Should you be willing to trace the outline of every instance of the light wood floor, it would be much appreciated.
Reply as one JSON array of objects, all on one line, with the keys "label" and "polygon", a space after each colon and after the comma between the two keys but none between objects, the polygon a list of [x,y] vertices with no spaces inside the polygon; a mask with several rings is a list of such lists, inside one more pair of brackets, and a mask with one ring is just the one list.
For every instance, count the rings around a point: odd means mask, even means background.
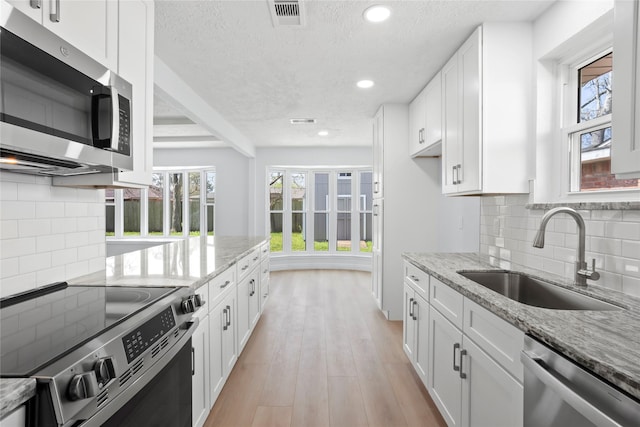
[{"label": "light wood floor", "polygon": [[271,295],[263,314],[208,418],[204,427],[277,426],[323,427],[386,426],[446,426],[402,349],[402,322],[386,320],[377,308],[369,290],[370,274],[365,272],[310,270],[271,273]]}]

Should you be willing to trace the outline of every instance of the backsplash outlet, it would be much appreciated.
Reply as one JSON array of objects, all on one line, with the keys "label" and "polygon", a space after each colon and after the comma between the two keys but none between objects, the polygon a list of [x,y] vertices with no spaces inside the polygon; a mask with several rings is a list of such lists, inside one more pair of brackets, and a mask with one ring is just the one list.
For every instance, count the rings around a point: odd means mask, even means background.
[{"label": "backsplash outlet", "polygon": [[[489,255],[493,265],[503,268],[515,268],[519,265],[542,270],[570,279],[574,278],[574,264],[576,256],[577,238],[577,228],[574,220],[565,215],[558,215],[550,220],[545,237],[545,247],[541,249],[532,247],[534,237],[546,210],[524,208],[528,201],[528,195],[501,196],[483,197],[481,206],[480,245],[481,253]],[[591,259],[596,259],[596,268],[601,274],[600,280],[587,283],[606,287],[636,296],[640,296],[640,210],[593,210],[585,209],[579,211],[586,224],[586,258],[590,266]]]},{"label": "backsplash outlet", "polygon": [[55,187],[51,185],[51,178],[0,172],[0,298],[58,281],[69,279],[104,269],[105,257],[105,215],[104,190]]}]

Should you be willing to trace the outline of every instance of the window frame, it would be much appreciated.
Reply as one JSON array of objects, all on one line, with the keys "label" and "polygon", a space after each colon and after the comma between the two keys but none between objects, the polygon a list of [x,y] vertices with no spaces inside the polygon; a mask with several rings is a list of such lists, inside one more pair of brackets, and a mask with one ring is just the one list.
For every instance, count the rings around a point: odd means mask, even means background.
[{"label": "window frame", "polygon": [[[550,200],[554,203],[578,203],[624,201],[640,193],[640,189],[632,188],[605,189],[585,191],[579,191],[581,165],[580,134],[590,131],[611,127],[613,113],[583,122],[578,122],[579,101],[578,96],[579,91],[578,70],[613,51],[613,34],[602,31],[600,41],[585,40],[585,43],[592,42],[590,45],[572,55],[567,55],[556,60],[556,83],[559,89],[558,106],[559,110],[557,154],[560,158],[561,166],[555,180],[558,184],[558,193],[557,200]],[[541,159],[546,162],[551,159]]]},{"label": "window frame", "polygon": [[[360,181],[361,171],[373,172],[370,166],[303,167],[283,166],[272,166],[266,166],[266,190],[267,194],[265,228],[267,234],[271,234],[270,218],[272,213],[282,213],[283,217],[282,244],[282,251],[272,251],[271,256],[336,256],[372,256],[372,252],[359,251],[359,240],[360,203],[354,203],[354,194],[356,199],[360,199]],[[291,203],[291,177],[292,173],[306,173],[306,208],[304,212],[306,220],[306,251],[291,251],[291,214],[293,213]],[[351,216],[351,246],[349,251],[337,251],[337,212],[337,181],[340,173],[351,173],[351,208],[349,212]],[[270,187],[271,175],[274,171],[284,173],[283,207],[282,211],[272,211],[270,205]],[[325,213],[329,219],[328,233],[328,250],[315,250],[315,213]],[[328,173],[329,192],[328,197],[327,210],[317,211],[315,201],[315,178],[318,173]]]},{"label": "window frame", "polygon": [[[186,238],[190,237],[189,179],[189,173],[199,172],[200,176],[199,213],[200,237],[203,231],[208,237],[207,222],[207,201],[206,186],[207,174],[212,172],[217,180],[215,167],[205,167],[153,168],[153,174],[163,174],[163,208],[162,217],[163,230],[161,235],[150,235],[148,224],[149,208],[148,210],[149,195],[148,188],[141,188],[140,205],[140,234],[129,236],[124,236],[124,189],[114,189],[114,202],[105,202],[105,209],[107,204],[114,206],[114,236],[106,236],[110,240],[128,240],[143,239],[148,240],[174,238]],[[170,184],[169,175],[179,173],[183,174],[182,191],[183,229],[181,235],[170,234],[171,225],[169,216],[170,208]],[[215,200],[213,204],[215,220]],[[203,191],[203,183],[205,183],[205,191]],[[213,232],[215,236],[215,221]]]}]

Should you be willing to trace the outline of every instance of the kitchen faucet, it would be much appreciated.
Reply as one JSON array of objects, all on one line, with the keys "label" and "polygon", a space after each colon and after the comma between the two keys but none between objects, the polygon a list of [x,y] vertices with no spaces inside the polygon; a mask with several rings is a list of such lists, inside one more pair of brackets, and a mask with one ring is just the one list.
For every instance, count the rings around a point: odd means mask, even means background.
[{"label": "kitchen faucet", "polygon": [[591,270],[588,269],[585,259],[585,224],[583,219],[577,211],[571,208],[565,207],[560,207],[549,210],[543,217],[538,231],[533,242],[533,246],[537,248],[544,248],[544,239],[546,226],[551,217],[559,213],[565,213],[571,216],[577,223],[579,235],[577,253],[577,260],[575,264],[575,270],[574,285],[581,286],[587,286],[586,279],[597,280],[600,278],[600,274],[595,271],[595,259],[592,260],[592,266]]}]

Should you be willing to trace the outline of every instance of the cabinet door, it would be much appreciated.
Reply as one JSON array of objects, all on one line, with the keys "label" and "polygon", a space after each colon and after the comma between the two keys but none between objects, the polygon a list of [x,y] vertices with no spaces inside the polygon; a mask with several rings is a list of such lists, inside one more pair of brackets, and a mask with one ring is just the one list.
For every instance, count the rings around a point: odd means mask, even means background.
[{"label": "cabinet door", "polygon": [[426,88],[424,88],[409,105],[409,154],[413,156],[417,155],[420,151],[426,147],[425,131],[426,103]]},{"label": "cabinet door", "polygon": [[462,339],[462,333],[436,310],[431,308],[429,322],[429,352],[428,391],[443,417],[449,426],[459,426],[461,422],[461,405],[460,401],[462,386],[459,369],[459,364]]},{"label": "cabinet door", "polygon": [[523,425],[523,386],[499,365],[470,340],[465,337],[463,345],[466,354],[461,358],[461,368],[466,377],[462,383],[462,426],[501,426],[518,427]]},{"label": "cabinet door", "polygon": [[[442,139],[442,87],[441,74],[439,71],[430,82],[425,89],[425,130],[424,132],[425,146],[429,147],[440,142]],[[434,152],[433,154],[440,154],[440,152]]]},{"label": "cabinet door", "polygon": [[62,0],[58,1],[42,0],[42,7],[43,13],[42,24],[60,37],[107,67],[113,70],[117,70],[118,36],[118,6],[125,2],[119,2],[108,0]]},{"label": "cabinet door", "polygon": [[637,1],[615,0],[614,51],[613,67],[615,74],[615,78],[612,83],[614,91],[612,125],[615,139],[611,149],[611,171],[616,174],[623,174],[624,178],[640,177],[640,28],[640,6]]},{"label": "cabinet door", "polygon": [[383,107],[379,109],[374,118],[373,133],[373,198],[383,198],[383,173],[384,163],[383,159],[384,121],[384,109]]},{"label": "cabinet door", "polygon": [[441,71],[442,85],[442,112],[443,116],[442,121],[442,184],[444,194],[457,192],[457,170],[459,162],[460,150],[459,146],[461,142],[459,126],[459,114],[458,61],[457,53],[446,64]]},{"label": "cabinet door", "polygon": [[414,367],[426,388],[428,387],[429,347],[429,320],[430,312],[429,305],[425,299],[416,294],[415,297],[415,304],[413,310],[415,321]]},{"label": "cabinet door", "polygon": [[222,328],[222,359],[224,376],[225,380],[229,375],[235,364],[239,353],[237,342],[237,334],[236,329],[238,324],[237,301],[237,295],[232,291],[225,299],[223,302],[224,309],[226,309],[228,318],[226,329]]},{"label": "cabinet door", "polygon": [[461,121],[461,150],[459,154],[458,181],[458,192],[476,191],[481,189],[481,146],[482,142],[481,125],[481,82],[480,77],[481,55],[481,30],[479,27],[473,34],[461,47],[458,52],[458,73],[460,94],[458,98],[461,105],[459,120]]},{"label": "cabinet door", "polygon": [[45,0],[7,0],[7,2],[17,9],[34,20],[41,24],[43,15],[42,4]]},{"label": "cabinet door", "polygon": [[153,7],[152,3],[148,4],[141,1],[128,0],[119,3],[119,62],[118,73],[126,80],[132,84],[132,115],[133,123],[132,127],[133,171],[123,172],[118,173],[118,184],[124,187],[128,184],[139,185],[150,185],[153,166],[152,126],[153,106],[153,46],[152,39],[153,25],[153,10],[146,10]]},{"label": "cabinet door", "polygon": [[403,349],[409,360],[413,363],[414,359],[415,324],[415,321],[413,317],[413,312],[415,297],[415,292],[406,282],[404,286],[403,321]]},{"label": "cabinet door", "polygon": [[223,329],[227,326],[229,317],[227,309],[224,303],[219,303],[209,314],[210,346],[210,398],[209,407],[212,407],[221,391],[225,381],[223,355]]},{"label": "cabinet door", "polygon": [[192,370],[192,414],[193,426],[200,427],[204,424],[210,409],[209,402],[209,323],[207,317],[205,317],[198,326],[192,337],[192,361],[193,365]]},{"label": "cabinet door", "polygon": [[261,297],[260,292],[259,271],[256,267],[250,276],[249,287],[249,310],[248,314],[249,318],[249,329],[252,330],[255,326],[260,316],[260,303]]},{"label": "cabinet door", "polygon": [[250,335],[249,306],[251,285],[250,283],[251,277],[248,276],[239,282],[237,289],[237,305],[238,307],[236,316],[237,320],[236,328],[238,347],[238,351],[240,354]]}]

